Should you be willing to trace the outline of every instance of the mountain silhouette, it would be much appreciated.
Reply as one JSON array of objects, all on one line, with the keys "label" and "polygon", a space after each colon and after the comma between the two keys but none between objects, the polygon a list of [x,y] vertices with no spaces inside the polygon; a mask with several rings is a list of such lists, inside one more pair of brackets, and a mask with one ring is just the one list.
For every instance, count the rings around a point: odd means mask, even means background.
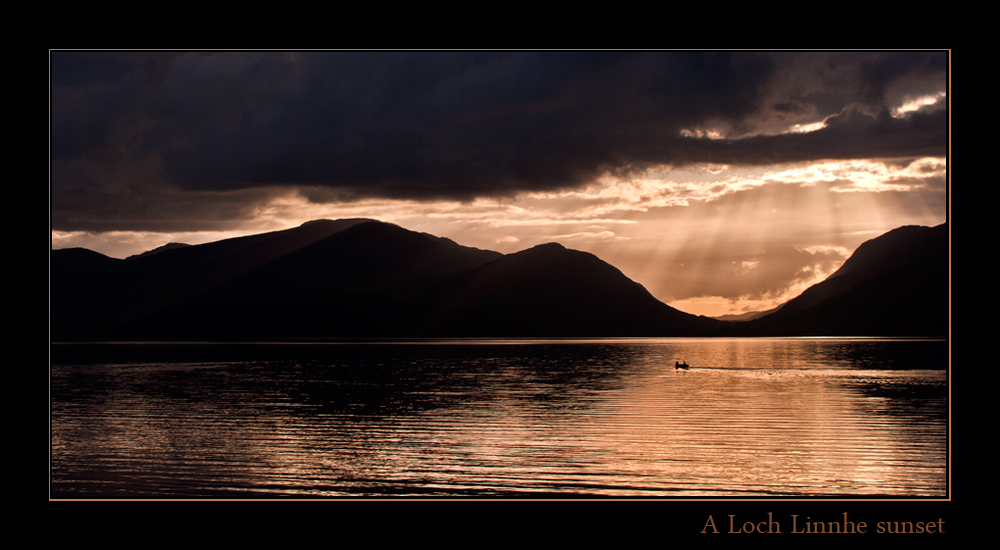
[{"label": "mountain silhouette", "polygon": [[410,231],[388,223],[372,221],[358,224],[244,273],[181,304],[155,313],[133,324],[120,336],[151,338],[233,338],[401,337],[427,334],[428,293],[456,276],[499,257],[500,253],[461,246],[448,239]]},{"label": "mountain silhouette", "polygon": [[629,279],[616,268],[589,253],[567,249],[558,243],[548,243],[505,256],[482,266],[455,280],[440,299],[441,317],[438,322],[450,333],[462,335],[487,334],[502,336],[646,336],[670,334],[677,335],[700,333],[723,327],[719,322],[681,312],[658,301],[641,285]]},{"label": "mountain silhouette", "polygon": [[812,286],[772,314],[747,322],[746,326],[752,333],[762,335],[797,335],[946,336],[948,332],[949,292],[949,240],[947,223],[932,228],[920,226],[903,226],[863,243],[837,271],[822,282]]},{"label": "mountain silhouette", "polygon": [[190,246],[189,244],[172,242],[148,251],[135,255],[127,257],[126,260],[132,260],[149,256],[168,250]]},{"label": "mountain silhouette", "polygon": [[190,246],[167,246],[120,261],[85,249],[53,250],[51,256],[51,332],[53,341],[96,340],[172,340],[430,337],[490,336],[501,337],[784,335],[935,335],[947,330],[948,249],[947,228],[901,228],[863,244],[836,273],[775,312],[752,321],[730,323],[684,313],[659,302],[646,289],[594,255],[550,243],[507,255],[460,245],[451,240],[372,220],[317,220],[292,229]]},{"label": "mountain silhouette", "polygon": [[53,339],[220,339],[460,336],[591,336],[693,334],[724,324],[680,312],[658,301],[641,286],[595,256],[553,243],[505,256],[497,252],[462,246],[450,240],[369,219],[311,222],[295,229],[193,246],[165,248],[155,254],[117,260],[78,251],[53,251],[54,267],[74,261],[82,273],[53,292]]},{"label": "mountain silhouette", "polygon": [[97,252],[82,248],[71,248],[51,251],[51,273],[54,287],[61,287],[72,281],[101,273],[113,269],[123,262],[123,260],[108,257]]},{"label": "mountain silhouette", "polygon": [[52,286],[51,319],[52,338],[57,341],[106,338],[126,329],[139,320],[153,313],[182,303],[228,280],[354,225],[372,220],[350,219],[336,221],[320,220],[287,230],[228,239],[199,245],[164,249],[155,254],[138,256],[125,260],[113,259],[85,249],[53,250],[51,254]]},{"label": "mountain silhouette", "polygon": [[745,322],[760,318],[767,315],[777,312],[784,304],[782,304],[774,308],[763,311],[754,311],[741,314],[729,314],[712,317],[714,319],[730,322]]}]

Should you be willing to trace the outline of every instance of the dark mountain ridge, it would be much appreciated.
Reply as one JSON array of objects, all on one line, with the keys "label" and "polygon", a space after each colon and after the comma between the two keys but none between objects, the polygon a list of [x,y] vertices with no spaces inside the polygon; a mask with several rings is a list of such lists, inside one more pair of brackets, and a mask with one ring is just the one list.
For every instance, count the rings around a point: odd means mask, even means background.
[{"label": "dark mountain ridge", "polygon": [[60,286],[76,279],[83,278],[116,268],[123,260],[112,258],[91,250],[83,248],[69,248],[51,251],[51,274],[54,286]]},{"label": "dark mountain ridge", "polygon": [[459,334],[487,333],[508,336],[547,335],[554,336],[646,336],[669,334],[682,335],[723,328],[722,323],[681,312],[658,301],[641,285],[629,279],[616,268],[589,253],[568,249],[557,243],[548,243],[506,256],[484,265],[456,279],[439,301],[447,317],[443,322],[449,331]]},{"label": "dark mountain ridge", "polygon": [[135,255],[127,257],[126,260],[133,260],[150,256],[168,250],[187,247],[192,245],[182,243],[171,242],[151,250]]},{"label": "dark mountain ridge", "polygon": [[501,253],[461,246],[449,240],[410,231],[391,224],[372,221],[354,225],[284,256],[245,272],[181,304],[158,312],[136,323],[119,334],[124,337],[189,338],[318,338],[341,337],[401,337],[426,332],[428,311],[427,292],[457,275],[500,257]]},{"label": "dark mountain ridge", "polygon": [[949,237],[947,223],[935,227],[903,226],[863,243],[837,271],[821,283],[814,285],[773,313],[746,323],[746,328],[755,335],[899,336],[947,336],[949,311]]},{"label": "dark mountain ridge", "polygon": [[156,253],[118,260],[82,249],[52,250],[51,330],[54,341],[121,339],[125,340],[497,336],[618,336],[938,334],[947,325],[947,228],[900,228],[863,244],[835,274],[770,315],[742,323],[730,323],[683,313],[655,299],[646,289],[594,255],[549,243],[508,255],[462,246],[451,240],[371,220],[313,221],[292,229],[192,246],[164,247]]},{"label": "dark mountain ridge", "polygon": [[508,255],[458,245],[451,240],[409,231],[389,223],[360,223],[247,272],[188,301],[139,320],[114,336],[125,338],[293,338],[493,336],[570,336],[643,335],[692,332],[692,326],[715,323],[680,312],[656,300],[642,287],[591,254],[569,250],[555,243]]},{"label": "dark mountain ridge", "polygon": [[741,314],[730,314],[713,317],[712,318],[722,321],[731,322],[746,322],[777,312],[782,306],[783,304],[769,310],[761,311],[754,311]]},{"label": "dark mountain ridge", "polygon": [[[125,327],[154,312],[174,306],[224,282],[353,225],[372,220],[352,219],[335,221],[321,220],[287,230],[222,240],[200,245],[164,249],[157,253],[123,260],[112,259],[91,251],[83,253],[69,249],[52,251],[52,334],[54,340],[104,338],[120,327]],[[108,260],[95,259],[95,255]]]},{"label": "dark mountain ridge", "polygon": [[[658,301],[641,286],[595,256],[553,243],[506,256],[497,252],[462,246],[450,240],[367,219],[309,223],[291,230],[162,251],[127,261],[89,257],[99,267],[53,291],[53,339],[201,339],[462,336],[582,336],[684,334],[698,331],[717,322],[680,312]],[[60,270],[69,269],[71,252],[52,251]]]}]

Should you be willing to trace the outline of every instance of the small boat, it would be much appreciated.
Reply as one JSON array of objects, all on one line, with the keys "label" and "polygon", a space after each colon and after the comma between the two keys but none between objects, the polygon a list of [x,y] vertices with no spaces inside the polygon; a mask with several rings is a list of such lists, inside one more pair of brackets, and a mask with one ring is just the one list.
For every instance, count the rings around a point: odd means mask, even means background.
[{"label": "small boat", "polygon": [[689,370],[691,368],[686,364],[686,360],[685,362],[675,362],[675,369],[685,370]]}]

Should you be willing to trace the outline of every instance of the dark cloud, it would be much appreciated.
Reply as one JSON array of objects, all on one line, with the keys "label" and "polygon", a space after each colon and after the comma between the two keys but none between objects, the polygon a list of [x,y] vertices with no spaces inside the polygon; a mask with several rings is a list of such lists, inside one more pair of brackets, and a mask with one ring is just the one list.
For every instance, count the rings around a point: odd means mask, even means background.
[{"label": "dark cloud", "polygon": [[[884,102],[894,87],[905,80],[908,87],[919,86],[921,82],[938,78],[947,71],[946,57],[942,55],[914,55],[910,52],[887,52],[874,54],[860,62],[859,69],[863,84],[861,91],[864,102],[871,103]],[[940,90],[922,89],[917,93],[929,93]]]},{"label": "dark cloud", "polygon": [[872,117],[854,109],[849,109],[844,113],[826,118],[826,128],[808,133],[791,133],[769,136],[760,135],[737,140],[720,140],[700,139],[686,144],[683,153],[676,153],[672,163],[690,163],[703,162],[756,165],[826,159],[833,160],[911,156],[944,156],[948,118],[945,110],[939,110],[929,113],[915,112],[904,118],[893,118],[886,109]]},{"label": "dark cloud", "polygon": [[[946,54],[938,52],[855,53],[677,52],[224,52],[210,54],[175,52],[52,52],[51,59],[52,104],[53,226],[58,229],[81,228],[83,218],[96,229],[106,207],[109,218],[142,220],[147,211],[160,209],[167,220],[172,206],[191,203],[182,193],[198,192],[201,201],[230,200],[233,191],[253,189],[306,186],[330,189],[310,195],[345,200],[368,197],[463,200],[577,186],[606,171],[625,172],[651,165],[710,162],[756,164],[828,158],[908,157],[945,154],[946,113],[913,113],[903,119],[888,116],[889,101],[944,89]],[[797,123],[811,123],[828,117],[828,128],[807,134],[767,135]],[[734,139],[716,140],[682,137],[682,129],[719,129]]]}]

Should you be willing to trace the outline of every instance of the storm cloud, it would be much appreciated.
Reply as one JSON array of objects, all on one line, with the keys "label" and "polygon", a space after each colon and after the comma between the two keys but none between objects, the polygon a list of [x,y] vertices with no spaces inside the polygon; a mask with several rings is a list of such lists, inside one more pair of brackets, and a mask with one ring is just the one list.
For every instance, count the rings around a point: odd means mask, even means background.
[{"label": "storm cloud", "polygon": [[827,159],[943,157],[947,140],[947,112],[938,105],[898,114],[905,101],[945,92],[946,52],[91,52],[56,51],[51,53],[51,110],[52,226],[60,230],[207,228],[248,218],[255,207],[294,188],[314,201],[349,201],[370,198],[459,201],[576,188],[607,174],[631,174],[653,167],[697,164],[758,165]]}]

